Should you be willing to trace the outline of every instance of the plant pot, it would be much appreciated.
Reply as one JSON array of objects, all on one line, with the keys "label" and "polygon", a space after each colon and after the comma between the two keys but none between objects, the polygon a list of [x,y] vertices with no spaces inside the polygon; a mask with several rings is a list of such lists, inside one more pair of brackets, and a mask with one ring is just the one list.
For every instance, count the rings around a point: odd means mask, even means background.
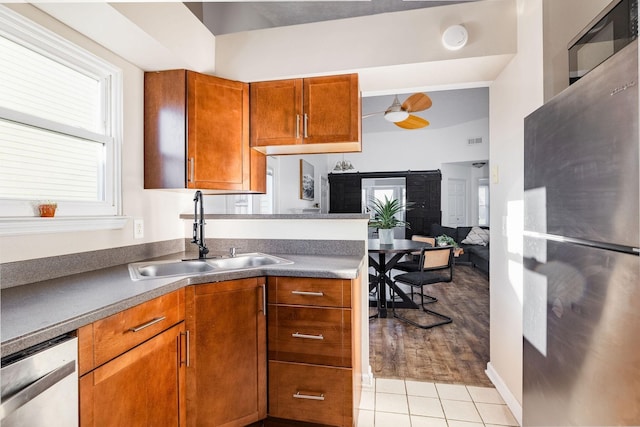
[{"label": "plant pot", "polygon": [[393,242],[393,229],[379,229],[378,231],[380,242],[380,244],[392,244]]},{"label": "plant pot", "polygon": [[57,206],[56,205],[48,204],[43,204],[38,206],[39,210],[40,217],[54,217]]}]

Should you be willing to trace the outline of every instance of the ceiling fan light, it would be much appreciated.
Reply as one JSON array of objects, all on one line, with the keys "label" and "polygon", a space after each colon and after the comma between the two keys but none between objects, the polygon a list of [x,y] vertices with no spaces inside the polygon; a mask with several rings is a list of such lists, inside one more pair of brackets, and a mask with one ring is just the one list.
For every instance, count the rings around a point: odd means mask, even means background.
[{"label": "ceiling fan light", "polygon": [[406,120],[409,117],[409,113],[406,111],[390,111],[385,113],[384,117],[386,120],[394,123],[399,122]]}]

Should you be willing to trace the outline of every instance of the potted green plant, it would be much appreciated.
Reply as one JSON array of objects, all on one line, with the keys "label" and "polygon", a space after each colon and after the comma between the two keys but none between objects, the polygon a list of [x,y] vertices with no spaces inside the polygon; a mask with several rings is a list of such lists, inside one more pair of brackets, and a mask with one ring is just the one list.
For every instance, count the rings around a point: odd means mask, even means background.
[{"label": "potted green plant", "polygon": [[451,237],[447,235],[443,234],[444,235],[437,236],[436,239],[437,246],[452,246],[457,248],[458,246],[457,242]]},{"label": "potted green plant", "polygon": [[389,199],[385,196],[384,201],[377,199],[372,199],[370,209],[374,213],[374,217],[369,222],[369,227],[379,229],[380,244],[391,244],[393,241],[393,228],[398,227],[403,227],[410,228],[410,224],[405,221],[399,220],[396,216],[397,214],[402,212],[407,206],[403,205],[398,199]]}]

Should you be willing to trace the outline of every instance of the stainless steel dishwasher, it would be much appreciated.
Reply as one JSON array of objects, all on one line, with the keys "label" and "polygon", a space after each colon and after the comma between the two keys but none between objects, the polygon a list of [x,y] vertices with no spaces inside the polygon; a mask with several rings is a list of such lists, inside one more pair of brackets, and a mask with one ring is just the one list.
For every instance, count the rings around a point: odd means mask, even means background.
[{"label": "stainless steel dishwasher", "polygon": [[70,336],[61,336],[2,359],[0,373],[1,392],[0,423],[3,427],[23,426],[36,427],[45,426],[52,427],[78,427],[78,385],[77,362],[77,338]]}]

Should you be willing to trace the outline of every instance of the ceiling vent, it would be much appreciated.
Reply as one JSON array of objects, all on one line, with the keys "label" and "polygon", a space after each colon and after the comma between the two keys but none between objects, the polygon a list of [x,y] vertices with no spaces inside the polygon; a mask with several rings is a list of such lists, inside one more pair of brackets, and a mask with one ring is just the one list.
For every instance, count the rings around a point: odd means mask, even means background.
[{"label": "ceiling vent", "polygon": [[482,144],[482,137],[479,137],[475,138],[469,138],[468,140],[468,144],[469,146],[473,145]]}]

